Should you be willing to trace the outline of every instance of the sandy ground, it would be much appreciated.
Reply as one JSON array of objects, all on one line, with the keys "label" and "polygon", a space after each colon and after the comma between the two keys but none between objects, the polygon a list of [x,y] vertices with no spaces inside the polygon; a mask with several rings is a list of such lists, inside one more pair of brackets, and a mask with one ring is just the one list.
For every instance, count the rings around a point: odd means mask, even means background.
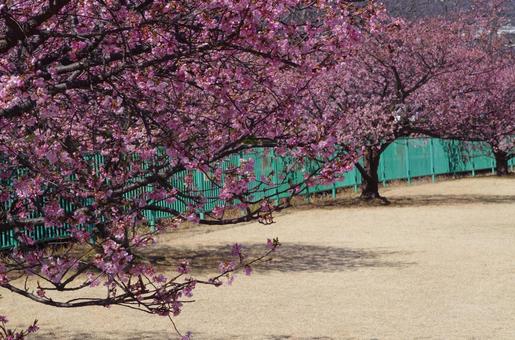
[{"label": "sandy ground", "polygon": [[[191,330],[196,339],[515,339],[515,178],[503,179],[485,177],[388,188],[383,191],[392,201],[391,206],[353,207],[345,197],[318,208],[291,209],[277,216],[275,225],[266,226],[255,223],[220,229],[208,228],[164,236],[165,243],[153,252],[154,260],[164,267],[174,268],[175,261],[194,251],[194,271],[207,275],[227,253],[227,244],[241,242],[252,254],[262,252],[266,238],[279,237],[283,245],[270,263],[259,266],[252,277],[239,276],[233,285],[216,288],[203,287],[196,290],[196,303],[187,306],[176,322],[181,330]],[[5,313],[18,323],[25,324],[38,317],[42,329],[36,339],[176,339],[166,319],[120,308],[90,308],[65,310],[42,306],[1,291],[0,314]]]}]

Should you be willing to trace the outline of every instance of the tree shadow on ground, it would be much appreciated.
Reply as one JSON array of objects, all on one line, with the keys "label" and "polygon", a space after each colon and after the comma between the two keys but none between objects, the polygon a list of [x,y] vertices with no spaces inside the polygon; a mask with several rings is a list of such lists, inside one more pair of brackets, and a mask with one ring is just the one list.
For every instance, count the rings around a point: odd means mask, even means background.
[{"label": "tree shadow on ground", "polygon": [[[117,332],[107,333],[93,332],[89,333],[81,332],[72,332],[62,329],[58,329],[53,332],[46,332],[43,330],[37,333],[37,339],[46,340],[56,339],[81,340],[93,340],[111,338],[115,339],[134,340],[149,340],[160,339],[165,340],[170,339],[177,340],[179,336],[172,330],[168,331],[162,331],[150,332],[146,331],[138,332]],[[288,340],[292,339],[299,340],[332,340],[333,338],[324,336],[308,337],[295,337],[287,335],[267,335],[263,334],[262,339],[267,340]],[[244,338],[244,335],[230,335],[219,337],[201,333],[193,333],[193,339],[227,340],[234,340]]]},{"label": "tree shadow on ground", "polygon": [[[271,259],[254,265],[254,269],[258,271],[297,272],[305,271],[312,272],[334,272],[360,269],[365,268],[402,268],[416,263],[400,261],[399,256],[410,255],[406,252],[383,250],[356,249],[300,244],[284,243],[271,255]],[[158,267],[169,270],[176,268],[178,262],[183,259],[189,260],[193,272],[198,274],[215,272],[221,260],[233,259],[230,246],[215,246],[209,245],[192,248],[162,245],[148,251],[144,256]],[[267,250],[264,244],[243,244],[243,251],[250,258],[254,258],[264,254]]]},{"label": "tree shadow on ground", "polygon": [[56,339],[79,340],[113,339],[136,340],[145,340],[164,339],[162,340],[170,339],[177,340],[178,336],[173,331],[167,332],[150,332],[146,331],[138,332],[115,332],[109,333],[93,332],[89,333],[79,332],[71,332],[64,329],[59,329],[52,332],[45,332],[44,330],[37,333],[37,339],[45,340]]},{"label": "tree shadow on ground", "polygon": [[416,195],[418,196],[395,197],[391,198],[390,201],[392,206],[417,206],[440,205],[451,205],[474,204],[496,204],[515,203],[515,195]]},{"label": "tree shadow on ground", "polygon": [[[285,335],[272,335],[274,336],[270,336],[266,337],[266,339],[273,340],[294,340],[292,339],[299,340],[331,340],[335,338],[323,336],[317,337],[302,337],[302,338]],[[219,339],[217,340],[221,340],[223,339]]]},{"label": "tree shadow on ground", "polygon": [[[390,197],[386,196],[389,202],[388,207],[416,207],[431,206],[454,205],[479,204],[504,204],[515,203],[515,195],[413,195],[398,197],[399,196]],[[299,209],[322,208],[350,208],[363,207],[386,206],[381,202],[374,201],[368,202],[355,197],[344,197],[346,198],[327,199],[321,200],[314,203],[302,205],[295,208]]]},{"label": "tree shadow on ground", "polygon": [[[287,335],[263,335],[262,339],[267,340],[331,340],[335,338],[324,336],[306,337],[302,337]],[[211,338],[209,339],[218,340],[231,340],[242,339],[242,336],[231,336],[227,337],[219,337]],[[342,340],[346,339],[340,338],[338,339]]]}]

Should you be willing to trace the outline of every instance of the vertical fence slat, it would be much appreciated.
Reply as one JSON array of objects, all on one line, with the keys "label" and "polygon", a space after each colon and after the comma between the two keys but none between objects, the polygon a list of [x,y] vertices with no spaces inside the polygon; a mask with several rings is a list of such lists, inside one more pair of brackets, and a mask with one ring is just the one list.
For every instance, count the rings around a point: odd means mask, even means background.
[{"label": "vertical fence slat", "polygon": [[405,156],[406,166],[406,177],[409,185],[410,183],[411,185],[411,178],[410,163],[409,144],[409,139],[406,138],[405,141],[405,152],[406,158]]}]

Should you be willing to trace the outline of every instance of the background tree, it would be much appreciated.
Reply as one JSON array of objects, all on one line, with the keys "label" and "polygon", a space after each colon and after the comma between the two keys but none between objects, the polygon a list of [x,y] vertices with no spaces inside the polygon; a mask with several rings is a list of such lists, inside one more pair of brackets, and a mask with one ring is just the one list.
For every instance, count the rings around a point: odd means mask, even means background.
[{"label": "background tree", "polygon": [[[499,22],[495,22],[488,28],[477,34],[469,46],[468,54],[464,54],[461,60],[465,63],[469,63],[472,67],[442,78],[436,83],[432,84],[433,90],[432,97],[424,100],[438,103],[432,110],[427,110],[420,116],[419,125],[423,133],[446,138],[460,139],[466,141],[480,141],[485,142],[491,147],[489,151],[496,160],[497,175],[508,175],[508,160],[513,157],[515,146],[515,82],[514,51],[509,45],[508,38],[498,34]],[[475,61],[470,63],[471,58]]]},{"label": "background tree", "polygon": [[[363,164],[355,164],[362,175],[362,198],[368,199],[381,198],[379,192],[378,166],[381,153],[397,138],[412,135],[413,126],[417,124],[419,112],[423,109],[419,96],[430,97],[432,88],[428,84],[437,82],[440,77],[466,67],[460,60],[460,54],[464,51],[466,41],[462,34],[470,27],[463,21],[456,21],[443,18],[430,18],[408,21],[392,18],[385,13],[378,23],[379,28],[363,33],[360,43],[353,46],[350,50],[345,63],[339,70],[341,77],[334,80],[331,97],[335,102],[340,116],[342,133],[338,141],[340,145],[355,145],[361,148],[363,155]],[[429,100],[425,105],[432,105]]]},{"label": "background tree", "polygon": [[[470,1],[466,6],[457,6],[460,10],[453,14],[436,12],[426,16],[416,16],[408,20],[393,18],[386,12],[375,18],[381,23],[378,30],[371,24],[371,31],[363,31],[359,44],[355,44],[349,51],[346,61],[339,70],[343,76],[326,81],[333,90],[326,91],[335,103],[334,110],[342,129],[337,142],[348,149],[358,146],[363,154],[363,164],[355,164],[362,176],[362,198],[369,199],[380,198],[378,174],[380,154],[397,138],[423,134],[435,137],[477,140],[494,139],[478,135],[480,130],[489,135],[493,134],[491,125],[499,122],[497,145],[501,139],[505,148],[509,138],[499,138],[500,133],[505,137],[511,133],[511,94],[506,90],[511,84],[505,67],[504,76],[489,80],[491,94],[496,92],[497,100],[482,97],[482,105],[493,105],[486,102],[496,102],[503,107],[496,111],[505,118],[482,119],[484,129],[457,122],[471,114],[463,112],[464,105],[460,105],[460,112],[450,111],[442,104],[454,100],[466,100],[467,96],[461,94],[471,87],[464,82],[473,78],[477,85],[488,80],[477,80],[478,70],[483,69],[480,73],[486,75],[498,65],[511,63],[499,38],[494,32],[505,23],[503,1],[493,1],[486,6]],[[507,164],[505,149],[499,156],[500,164]],[[490,39],[483,32],[489,32]]]}]

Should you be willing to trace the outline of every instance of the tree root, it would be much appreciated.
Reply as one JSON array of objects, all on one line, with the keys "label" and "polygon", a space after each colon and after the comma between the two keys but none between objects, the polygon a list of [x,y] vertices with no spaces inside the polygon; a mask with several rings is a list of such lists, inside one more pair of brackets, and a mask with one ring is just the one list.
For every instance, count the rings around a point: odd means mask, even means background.
[{"label": "tree root", "polygon": [[381,196],[378,194],[362,194],[360,197],[361,200],[366,202],[372,205],[388,205],[392,203],[385,197]]}]

